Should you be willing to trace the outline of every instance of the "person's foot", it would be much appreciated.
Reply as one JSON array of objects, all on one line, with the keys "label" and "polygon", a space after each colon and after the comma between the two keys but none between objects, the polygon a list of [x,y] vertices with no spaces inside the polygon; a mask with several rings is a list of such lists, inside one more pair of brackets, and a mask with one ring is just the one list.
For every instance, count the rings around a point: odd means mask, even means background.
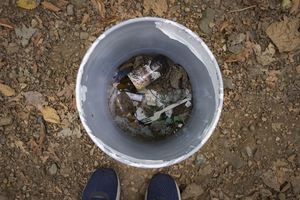
[{"label": "person's foot", "polygon": [[107,168],[100,168],[94,172],[87,183],[84,189],[82,197],[82,200],[119,200],[120,198],[120,186],[118,177],[116,173],[113,169]]},{"label": "person's foot", "polygon": [[146,194],[146,200],[181,200],[180,193],[179,189],[176,183],[173,178],[169,175],[164,173],[159,173],[155,175],[154,175],[150,181]]}]

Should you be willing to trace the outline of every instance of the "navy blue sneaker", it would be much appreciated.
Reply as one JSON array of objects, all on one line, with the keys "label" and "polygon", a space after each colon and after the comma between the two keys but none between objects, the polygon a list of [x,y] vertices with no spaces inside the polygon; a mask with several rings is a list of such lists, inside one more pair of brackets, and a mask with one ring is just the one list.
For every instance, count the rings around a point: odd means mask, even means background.
[{"label": "navy blue sneaker", "polygon": [[150,181],[146,194],[146,200],[181,200],[180,193],[179,189],[175,181],[170,175],[163,173],[157,173],[159,174],[154,175]]},{"label": "navy blue sneaker", "polygon": [[94,172],[87,183],[84,189],[82,196],[82,200],[119,200],[120,198],[120,185],[118,177],[116,173],[113,169],[107,168],[100,168]]}]

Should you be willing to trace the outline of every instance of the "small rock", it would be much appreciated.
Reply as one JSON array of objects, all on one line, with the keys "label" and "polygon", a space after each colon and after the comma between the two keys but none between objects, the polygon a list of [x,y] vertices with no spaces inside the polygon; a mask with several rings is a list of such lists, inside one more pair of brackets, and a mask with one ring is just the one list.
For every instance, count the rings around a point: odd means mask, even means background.
[{"label": "small rock", "polygon": [[28,45],[29,43],[30,38],[35,34],[36,34],[37,30],[37,29],[30,27],[28,28],[24,26],[25,27],[15,29],[15,31],[16,35],[20,38],[22,38],[21,41],[22,46],[24,47]]},{"label": "small rock", "polygon": [[60,37],[64,36],[65,34],[65,33],[62,29],[58,29],[58,33]]},{"label": "small rock", "polygon": [[258,169],[256,169],[254,176],[258,177],[262,175],[262,171]]},{"label": "small rock", "polygon": [[96,167],[100,164],[96,161],[94,163],[95,168]]},{"label": "small rock", "polygon": [[262,121],[264,121],[264,122],[268,120],[266,119],[268,118],[262,117]]},{"label": "small rock", "polygon": [[203,174],[206,175],[207,175],[212,173],[212,168],[210,164],[209,164],[203,168]]},{"label": "small rock", "polygon": [[202,194],[203,194],[204,191],[200,185],[195,185],[197,184],[193,183],[189,185],[188,185],[184,191],[183,192],[181,196],[182,199],[186,199],[196,197]]},{"label": "small rock", "polygon": [[259,150],[256,150],[255,154],[254,155],[254,159],[256,162],[260,161],[261,157]]},{"label": "small rock", "polygon": [[271,170],[268,170],[268,171],[262,174],[262,179],[265,184],[269,187],[277,191],[278,193],[280,190],[280,183],[278,181],[276,174],[276,172]]},{"label": "small rock", "polygon": [[129,123],[129,125],[130,126],[135,129],[138,130],[140,130],[141,129],[139,123],[137,122],[133,122]]},{"label": "small rock", "polygon": [[74,27],[76,31],[79,31],[80,29],[80,25],[78,24],[77,23]]},{"label": "small rock", "polygon": [[190,8],[186,7],[185,10],[185,12],[190,12]]},{"label": "small rock", "polygon": [[3,126],[9,125],[13,123],[13,117],[12,116],[8,116],[6,117],[2,117],[0,120],[0,125]]},{"label": "small rock", "polygon": [[184,1],[187,5],[189,2],[189,0],[184,0]]},{"label": "small rock", "polygon": [[256,144],[261,145],[262,144],[261,140],[258,139],[256,142]]},{"label": "small rock", "polygon": [[286,197],[284,193],[279,193],[278,196],[279,200],[286,200]]},{"label": "small rock", "polygon": [[297,194],[300,190],[300,184],[294,183],[292,183],[292,189],[294,194]]},{"label": "small rock", "polygon": [[79,32],[74,32],[74,36],[77,37],[81,36],[80,35]]},{"label": "small rock", "polygon": [[71,4],[75,5],[77,7],[81,7],[86,4],[86,0],[70,0]]},{"label": "small rock", "polygon": [[86,32],[80,32],[80,39],[85,40],[87,40],[89,38],[89,34]]},{"label": "small rock", "polygon": [[247,155],[250,157],[252,157],[253,153],[252,155],[252,151],[250,147],[248,146],[246,147]]},{"label": "small rock", "polygon": [[260,192],[261,196],[264,197],[270,197],[272,194],[270,190],[266,189],[261,189]]},{"label": "small rock", "polygon": [[251,131],[255,131],[255,126],[254,125],[250,125],[249,130]]},{"label": "small rock", "polygon": [[63,28],[64,28],[65,24],[63,21],[59,20],[57,20],[56,22],[55,20],[55,25],[54,25],[56,29]]},{"label": "small rock", "polygon": [[18,45],[14,43],[10,43],[7,48],[7,53],[8,55],[18,52],[19,48],[19,46]]},{"label": "small rock", "polygon": [[32,19],[31,23],[31,27],[35,28],[38,24],[37,20],[36,19]]},{"label": "small rock", "polygon": [[214,22],[215,11],[213,9],[209,8],[208,8],[204,11],[203,16],[199,23],[199,27],[203,33],[204,32],[206,34],[211,34],[212,32],[212,28],[209,27],[209,24]]},{"label": "small rock", "polygon": [[225,157],[231,165],[232,165],[236,168],[238,169],[246,165],[247,163],[243,160],[241,159],[233,153],[232,153],[228,151],[227,151],[225,155],[226,155]]},{"label": "small rock", "polygon": [[180,9],[180,5],[177,5],[170,8],[170,14],[172,14],[176,12],[176,11]]},{"label": "small rock", "polygon": [[4,137],[0,139],[1,143],[5,143],[6,139],[6,137],[5,139]]},{"label": "small rock", "polygon": [[55,175],[57,172],[57,166],[54,162],[49,169],[49,171],[51,175]]},{"label": "small rock", "polygon": [[89,36],[88,40],[91,42],[94,42],[97,38],[98,37],[93,36]]},{"label": "small rock", "polygon": [[233,53],[238,54],[243,48],[243,43],[245,42],[246,36],[245,34],[241,33],[237,35],[234,33],[232,33],[229,37],[227,43],[228,50]]},{"label": "small rock", "polygon": [[70,16],[74,14],[74,5],[70,4],[68,4],[67,7],[67,15]]},{"label": "small rock", "polygon": [[227,88],[232,90],[233,88],[234,90],[233,79],[223,79],[224,84],[226,87]]},{"label": "small rock", "polygon": [[64,190],[64,194],[67,195],[69,191],[66,187]]},{"label": "small rock", "polygon": [[195,161],[195,165],[200,164],[204,164],[206,161],[206,159],[204,155],[203,154],[199,154],[199,156],[198,154]]}]

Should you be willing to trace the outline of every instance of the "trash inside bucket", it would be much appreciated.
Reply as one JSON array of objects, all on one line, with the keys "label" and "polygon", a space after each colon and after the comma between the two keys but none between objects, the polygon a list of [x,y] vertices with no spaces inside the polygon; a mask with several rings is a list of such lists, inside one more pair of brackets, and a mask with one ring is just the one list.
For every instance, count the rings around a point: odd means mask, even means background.
[{"label": "trash inside bucket", "polygon": [[[223,100],[223,85],[220,71],[217,63],[212,53],[203,41],[194,32],[179,24],[166,19],[156,18],[136,18],[136,19],[125,21],[113,27],[101,35],[92,45],[84,57],[80,66],[77,78],[76,87],[76,99],[78,111],[82,122],[87,132],[96,145],[110,156],[123,163],[133,166],[147,168],[155,168],[168,166],[179,162],[187,158],[200,149],[209,138],[217,125],[221,112]],[[108,104],[109,86],[114,75],[117,69],[121,64],[138,55],[156,55],[158,54],[163,55],[184,67],[189,76],[193,91],[193,108],[190,118],[182,129],[172,136],[164,140],[153,142],[141,141],[124,134],[116,125],[113,121],[110,113]]]}]

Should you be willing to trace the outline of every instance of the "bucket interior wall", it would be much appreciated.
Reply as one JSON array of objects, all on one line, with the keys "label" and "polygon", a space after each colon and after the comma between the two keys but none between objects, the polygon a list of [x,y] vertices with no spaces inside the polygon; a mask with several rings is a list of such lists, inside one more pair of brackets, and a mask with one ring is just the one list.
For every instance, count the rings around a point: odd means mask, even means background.
[{"label": "bucket interior wall", "polygon": [[[167,165],[172,164],[189,156],[196,151],[207,141],[216,125],[219,118],[223,95],[222,81],[215,60],[202,41],[197,40],[181,27],[168,24],[172,32],[173,36],[168,35],[155,21],[159,18],[153,18],[153,20],[139,21],[125,24],[116,28],[112,28],[101,36],[87,53],[80,67],[81,73],[78,77],[76,93],[82,93],[77,95],[77,104],[80,116],[88,133],[96,144],[103,150],[111,156],[120,161],[131,165],[145,167],[152,165],[152,167]],[[162,54],[184,67],[188,74],[193,88],[193,110],[189,119],[184,128],[168,139],[156,142],[143,142],[135,139],[125,134],[115,125],[110,114],[108,106],[108,89],[114,74],[120,65],[135,56],[148,54]]]}]

